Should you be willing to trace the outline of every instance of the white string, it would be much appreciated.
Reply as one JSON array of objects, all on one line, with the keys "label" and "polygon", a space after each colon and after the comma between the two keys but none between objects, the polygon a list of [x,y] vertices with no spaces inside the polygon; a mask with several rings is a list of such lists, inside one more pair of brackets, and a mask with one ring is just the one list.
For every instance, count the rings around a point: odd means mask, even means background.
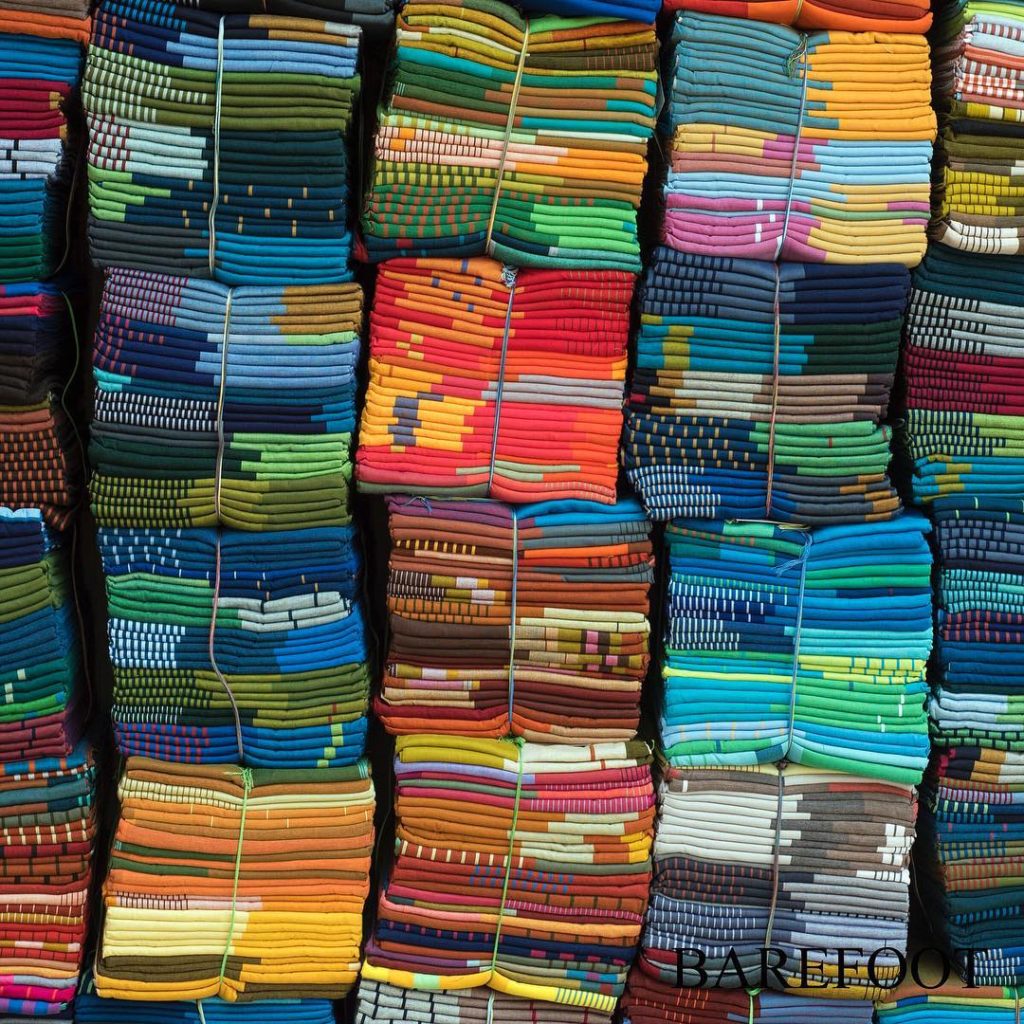
[{"label": "white string", "polygon": [[217,60],[215,82],[215,111],[213,129],[214,158],[212,187],[213,191],[208,218],[208,265],[211,276],[214,274],[216,265],[216,216],[220,198],[219,187],[221,135],[222,103],[224,64],[224,41],[225,17],[221,16],[218,25],[217,50]]}]

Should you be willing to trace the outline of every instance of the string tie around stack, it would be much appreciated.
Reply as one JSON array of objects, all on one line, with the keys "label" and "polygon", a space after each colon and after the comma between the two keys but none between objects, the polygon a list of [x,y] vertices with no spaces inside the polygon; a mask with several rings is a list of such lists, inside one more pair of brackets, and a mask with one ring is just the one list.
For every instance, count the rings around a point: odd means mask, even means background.
[{"label": "string tie around stack", "polygon": [[238,840],[235,859],[230,912],[229,927],[220,969],[219,986],[223,986],[230,956],[237,918],[237,898],[241,869],[249,796],[253,786],[253,773],[251,769],[244,767],[239,770],[243,787]]},{"label": "string tie around stack", "polygon": [[501,346],[495,394],[495,408],[486,492],[487,496],[491,497],[498,450],[498,445],[508,349],[516,289],[517,271],[515,267],[505,266],[502,269],[502,281],[509,290]]},{"label": "string tie around stack", "polygon": [[208,265],[211,278],[215,276],[216,262],[216,219],[220,196],[220,167],[221,133],[223,93],[225,16],[221,16],[218,23],[216,70],[215,75],[215,104],[213,130],[213,162],[212,195],[208,217]]},{"label": "string tie around stack", "polygon": [[[523,760],[524,739],[516,737],[511,740],[515,744],[517,755],[517,777],[509,835],[508,849],[503,882],[495,929],[495,934],[489,971],[492,980],[497,970],[500,942],[512,871],[512,867],[521,801],[524,765]],[[493,1003],[489,1000],[488,1009],[489,1020],[493,1012]]]}]

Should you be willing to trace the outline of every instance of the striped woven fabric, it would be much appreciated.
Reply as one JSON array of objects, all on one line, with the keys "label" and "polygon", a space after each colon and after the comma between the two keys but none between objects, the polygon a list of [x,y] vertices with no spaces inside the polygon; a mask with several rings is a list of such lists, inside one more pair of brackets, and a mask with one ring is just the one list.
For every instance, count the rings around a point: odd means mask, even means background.
[{"label": "striped woven fabric", "polygon": [[[866,956],[887,946],[875,959],[875,976],[883,987],[899,974],[897,952],[906,955],[909,902],[909,856],[915,833],[916,797],[913,787],[792,764],[781,770],[774,764],[749,768],[668,769],[660,789],[658,830],[654,848],[655,872],[642,943],[648,969],[668,985],[677,983],[678,948],[699,949],[706,954],[705,969],[721,988],[760,986],[762,947],[776,947],[786,954],[777,972],[767,971],[765,987],[829,985],[832,996],[851,999],[878,998],[884,989],[871,983]],[[837,987],[839,946],[863,948],[866,954],[845,957],[847,988]],[[815,948],[802,979],[800,948]],[[695,971],[683,969],[683,984],[694,985],[700,980]]]},{"label": "striped woven fabric", "polygon": [[703,13],[789,25],[808,30],[842,30],[853,32],[925,33],[932,20],[929,0],[666,0],[666,10],[684,9]]},{"label": "striped woven fabric", "polygon": [[356,69],[360,28],[327,21],[261,14],[218,15],[156,0],[105,0],[98,9],[83,90],[90,135],[88,154],[91,250],[96,263],[213,278],[231,284],[315,284],[347,280],[351,238],[346,221],[348,198],[346,136],[360,82]]},{"label": "striped woven fabric", "polygon": [[957,495],[987,502],[1018,499],[1024,491],[1024,329],[1024,259],[959,253],[943,246],[932,246],[914,277],[914,286],[907,321],[905,357],[906,401],[905,443],[914,468],[913,488],[916,501],[926,503]]},{"label": "striped woven fabric", "polygon": [[929,527],[923,516],[912,514],[885,523],[795,531],[767,523],[675,522],[667,528],[669,571],[665,628],[661,741],[666,758],[676,767],[759,764],[786,759],[810,766],[906,783],[919,783],[929,752],[925,672],[932,644]]},{"label": "striped woven fabric", "polygon": [[665,120],[672,132],[670,167],[665,188],[664,242],[679,250],[706,255],[850,264],[886,262],[914,266],[924,254],[929,213],[930,161],[936,121],[930,106],[928,43],[922,35],[821,31],[806,36],[788,27],[687,12],[676,16]]},{"label": "striped woven fabric", "polygon": [[751,990],[747,992],[710,988],[678,988],[660,981],[655,970],[641,955],[632,969],[622,1004],[622,1024],[752,1024],[819,1024],[826,1020],[834,1024],[873,1024],[873,1005],[869,1000],[823,998],[822,991],[814,995],[798,989],[795,993]]},{"label": "striped woven fabric", "polygon": [[901,318],[909,290],[909,274],[899,266],[834,267],[697,256],[660,246],[647,273],[642,295],[636,360],[629,391],[622,459],[630,479],[653,518],[762,518],[806,524],[852,522],[882,518],[898,512],[900,500],[885,475],[890,457],[890,429],[879,425],[886,415],[899,349]]},{"label": "striped woven fabric", "polygon": [[254,535],[237,531],[186,530],[182,531],[100,530],[98,541],[106,575],[110,654],[114,672],[113,716],[119,749],[124,753],[191,762],[237,762],[264,767],[314,767],[351,764],[363,755],[370,678],[362,612],[358,601],[359,569],[351,527]]},{"label": "striped woven fabric", "polygon": [[[394,11],[397,6],[397,0],[259,0],[260,13],[294,18],[319,19],[332,23],[355,24],[362,28],[366,37],[388,43],[394,22]],[[220,14],[253,14],[253,0],[181,0],[179,6]]]},{"label": "striped woven fabric", "polygon": [[3,18],[0,24],[0,31],[18,35],[26,35],[52,39],[72,39],[83,45],[88,42],[91,28],[89,16],[92,5],[91,0],[3,0]]},{"label": "striped woven fabric", "polygon": [[0,947],[0,1021],[40,1018],[56,1022],[70,1019],[69,1005],[74,996],[86,937],[88,896],[96,823],[93,805],[94,769],[91,752],[82,744],[65,759],[41,758],[18,762],[0,762],[0,831],[3,869],[0,878],[0,932],[4,940]]},{"label": "striped woven fabric", "polygon": [[376,926],[364,952],[363,981],[430,991],[460,990],[488,986],[505,995],[612,1013],[634,955],[648,893],[654,808],[649,750],[644,743],[608,743],[590,746],[532,744],[519,741],[421,735],[397,739],[396,860],[380,899]]},{"label": "striped woven fabric", "polygon": [[351,767],[293,770],[183,765],[135,757],[128,759],[119,787],[121,809],[103,893],[101,946],[96,961],[95,985],[100,997],[155,1002],[220,998],[234,1003],[288,998],[331,999],[343,997],[356,980],[373,842],[374,793],[366,762]]},{"label": "striped woven fabric", "polygon": [[925,977],[928,988],[908,983],[900,986],[890,997],[876,1005],[877,1024],[1019,1024],[1024,1007],[1024,999],[1019,989],[987,986],[969,988],[952,980],[937,990],[931,987],[935,982]]},{"label": "striped woven fabric", "polygon": [[589,1008],[541,1002],[503,994],[492,989],[472,989],[435,992],[401,988],[364,979],[360,982],[355,1024],[377,1024],[382,1021],[406,1024],[530,1024],[610,1024],[611,1016]]},{"label": "striped woven fabric", "polygon": [[379,268],[370,327],[370,378],[360,429],[356,474],[362,491],[457,497],[493,497],[515,503],[560,497],[613,503],[616,499],[617,466],[633,278],[624,272],[524,270],[513,276],[494,260],[394,260]]},{"label": "striped woven fabric", "polygon": [[228,526],[250,531],[345,525],[348,521],[349,444],[355,424],[355,380],[361,318],[361,290],[354,284],[300,287],[260,286],[230,288],[216,282],[113,270],[106,281],[95,341],[96,416],[91,438],[93,512],[101,525],[141,527]]},{"label": "striped woven fabric", "polygon": [[1024,87],[1022,83],[1022,47],[1024,43],[1024,8],[1018,0],[944,0],[936,5],[934,41],[935,99],[940,115],[941,131],[932,237],[958,250],[1005,255],[1024,253],[1024,188],[1020,180],[1020,165],[1024,157]]},{"label": "striped woven fabric", "polygon": [[72,569],[67,548],[48,530],[39,511],[26,509],[15,512],[0,506],[0,693],[0,761],[23,759],[30,754],[34,758],[56,758],[70,755],[79,740],[90,700],[80,686],[81,657],[70,576]]},{"label": "striped woven fabric", "polygon": [[[657,42],[653,25],[610,19],[596,10],[593,17],[569,19],[552,15],[527,21],[515,8],[498,0],[409,0],[399,14],[391,90],[381,111],[372,184],[363,211],[363,229],[368,258],[490,255],[515,266],[640,270],[636,220],[655,114]],[[650,20],[651,3],[619,0],[615,19],[630,11]]]},{"label": "striped woven fabric", "polygon": [[650,525],[636,500],[624,499],[612,506],[566,501],[514,507],[491,501],[454,502],[393,498],[388,501],[391,542],[388,589],[390,647],[376,711],[390,732],[402,734],[424,732],[497,737],[513,733],[533,741],[582,743],[632,739],[639,723],[641,686],[648,667],[648,591],[654,577]]}]

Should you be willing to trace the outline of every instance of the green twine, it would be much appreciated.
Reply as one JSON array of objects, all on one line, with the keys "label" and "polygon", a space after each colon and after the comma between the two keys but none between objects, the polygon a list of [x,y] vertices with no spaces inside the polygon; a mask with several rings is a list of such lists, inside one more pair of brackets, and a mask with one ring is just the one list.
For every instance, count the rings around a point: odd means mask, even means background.
[{"label": "green twine", "polygon": [[755,1024],[755,1001],[757,997],[761,993],[762,989],[758,988],[753,989],[748,989],[747,991],[749,1002],[748,1024]]},{"label": "green twine", "polygon": [[240,772],[243,788],[239,834],[235,860],[229,928],[220,970],[219,984],[223,984],[230,954],[237,917],[237,895],[239,882],[249,795],[253,787],[253,770],[247,767],[241,767]]},{"label": "green twine", "polygon": [[512,740],[517,749],[518,762],[517,780],[509,842],[506,870],[503,883],[490,969],[492,974],[496,969],[503,919],[512,868],[512,860],[522,792],[523,768],[523,750],[524,742],[521,737],[517,737]]}]

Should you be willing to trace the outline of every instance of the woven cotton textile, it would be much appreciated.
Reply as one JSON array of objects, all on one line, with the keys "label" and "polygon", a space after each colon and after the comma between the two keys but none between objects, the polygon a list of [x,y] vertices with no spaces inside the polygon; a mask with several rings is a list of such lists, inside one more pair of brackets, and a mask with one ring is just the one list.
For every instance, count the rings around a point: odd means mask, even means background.
[{"label": "woven cotton textile", "polygon": [[396,860],[379,901],[376,927],[364,953],[363,983],[380,982],[407,988],[448,991],[488,986],[507,995],[612,1013],[635,950],[647,897],[654,809],[649,750],[644,743],[608,743],[591,746],[553,745],[419,734],[397,740]]},{"label": "woven cotton textile", "polygon": [[655,114],[657,42],[652,24],[612,19],[628,16],[652,20],[651,4],[622,0],[615,4],[562,3],[563,12],[593,11],[593,17],[567,18],[550,15],[527,20],[510,5],[493,0],[409,0],[399,15],[391,88],[380,116],[372,183],[363,210],[363,230],[369,258],[491,255],[512,265],[640,270],[636,220]]},{"label": "woven cotton textile", "polygon": [[835,267],[700,256],[658,247],[643,286],[636,360],[629,389],[622,458],[626,471],[652,517],[762,518],[807,524],[877,520],[897,513],[900,502],[887,477],[891,431],[884,425],[899,349],[901,317],[909,291],[909,274],[898,265]]},{"label": "woven cotton textile", "polygon": [[954,979],[938,990],[908,984],[900,986],[888,999],[877,1004],[877,1024],[1018,1024],[1024,1005],[1020,991],[1012,988],[984,986],[968,989]]},{"label": "woven cotton textile", "polygon": [[929,171],[936,119],[930,107],[928,43],[921,35],[830,31],[804,35],[786,27],[689,12],[676,15],[665,118],[672,133],[663,240],[675,249],[705,255],[850,264],[895,263],[913,267],[923,257],[929,213]]},{"label": "woven cotton textile", "polygon": [[86,934],[86,907],[96,826],[93,805],[94,769],[91,752],[82,744],[66,758],[0,762],[0,936],[0,1018],[70,1019],[69,1005],[75,993]]},{"label": "woven cotton textile", "polygon": [[789,25],[807,30],[873,31],[899,33],[925,33],[932,20],[929,0],[667,0],[666,10],[682,9],[711,14]]},{"label": "woven cotton textile", "polygon": [[920,782],[929,752],[925,671],[932,644],[929,529],[926,519],[914,513],[886,523],[822,528],[804,533],[765,523],[674,522],[667,529],[669,569],[666,616],[661,739],[665,755],[673,766],[750,765],[788,759],[809,766],[908,783]]},{"label": "woven cotton textile", "polygon": [[215,282],[115,270],[107,278],[95,340],[96,416],[91,438],[93,512],[101,525],[142,527],[228,526],[249,531],[347,525],[348,521],[349,444],[355,424],[355,375],[358,358],[362,295],[356,284],[298,287],[262,286],[230,288]]},{"label": "woven cotton textile", "polygon": [[98,539],[105,570],[109,617],[109,649],[114,672],[114,724],[120,751],[178,761],[242,763],[266,767],[314,767],[354,763],[364,752],[369,679],[363,617],[359,601],[360,573],[351,527],[254,535],[230,530],[217,534],[210,530],[161,531],[101,529]]},{"label": "woven cotton textile", "polygon": [[[260,13],[294,18],[319,19],[334,23],[355,24],[362,28],[367,38],[388,42],[394,21],[394,10],[398,5],[396,0],[259,0]],[[252,0],[182,0],[179,6],[220,14],[253,14]]]},{"label": "woven cotton textile", "polygon": [[360,81],[356,69],[360,28],[328,21],[262,14],[215,14],[154,0],[107,0],[98,8],[83,90],[90,135],[88,154],[91,250],[96,263],[207,277],[231,284],[316,284],[348,280],[351,240],[347,224],[348,178],[346,138]]},{"label": "woven cotton textile", "polygon": [[4,24],[0,30],[19,35],[23,34],[52,39],[72,39],[84,45],[88,42],[91,25],[89,19],[91,0],[4,0],[3,7]]},{"label": "woven cotton textile", "polygon": [[341,998],[355,982],[373,842],[374,796],[367,765],[309,770],[240,769],[236,766],[193,766],[135,757],[128,759],[119,787],[121,809],[103,893],[101,946],[96,963],[96,988],[101,997],[159,1002],[219,997],[234,1003],[286,998]]},{"label": "woven cotton textile", "polygon": [[[871,952],[882,947],[906,953],[909,904],[909,856],[915,833],[916,799],[913,787],[792,764],[785,767],[669,769],[660,787],[658,828],[654,851],[655,871],[642,945],[648,968],[666,984],[676,984],[678,947],[697,948],[706,953],[706,969],[722,988],[760,986],[761,949],[772,945],[786,951],[787,961],[778,968],[788,985],[802,984],[799,948],[816,947],[808,963],[808,984],[821,986],[831,977],[829,995],[852,999],[876,998],[881,992],[870,984],[865,958],[847,957],[847,988],[839,989],[836,946],[860,947]],[[898,960],[892,951],[877,956],[875,970],[879,980],[897,976]],[[767,971],[768,988],[779,988],[777,975]],[[692,971],[683,975],[694,985],[698,975]]]},{"label": "woven cotton textile", "polygon": [[491,497],[516,503],[560,497],[614,503],[633,277],[621,272],[526,269],[513,276],[493,260],[394,260],[379,268],[370,326],[370,379],[360,429],[356,474],[362,491],[456,497]]},{"label": "woven cotton textile", "polygon": [[391,540],[388,586],[390,647],[377,712],[391,733],[432,732],[497,737],[515,733],[533,741],[581,743],[633,738],[639,723],[640,690],[648,665],[648,589],[654,578],[650,526],[636,500],[625,499],[612,506],[566,501],[516,507],[492,501],[444,502],[392,497],[388,503]]}]

